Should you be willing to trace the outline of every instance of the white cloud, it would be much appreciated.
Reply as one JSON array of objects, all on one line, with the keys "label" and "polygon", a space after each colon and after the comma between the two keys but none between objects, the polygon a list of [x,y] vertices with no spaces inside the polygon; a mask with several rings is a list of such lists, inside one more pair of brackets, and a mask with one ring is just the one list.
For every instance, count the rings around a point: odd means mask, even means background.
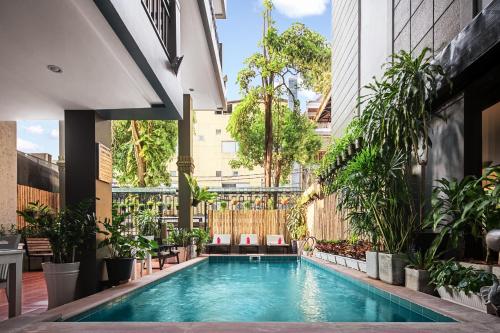
[{"label": "white cloud", "polygon": [[56,129],[52,129],[50,133],[50,137],[53,139],[58,139],[59,137],[59,131]]},{"label": "white cloud", "polygon": [[44,130],[42,126],[38,125],[32,125],[25,128],[27,132],[33,134],[37,134],[39,135],[44,133]]},{"label": "white cloud", "polygon": [[291,18],[298,18],[308,16],[320,15],[324,13],[327,7],[329,0],[273,0],[273,3],[276,9],[282,14]]},{"label": "white cloud", "polygon": [[29,153],[30,152],[34,152],[39,149],[39,146],[36,144],[30,141],[19,138],[17,140],[17,149],[21,151]]}]

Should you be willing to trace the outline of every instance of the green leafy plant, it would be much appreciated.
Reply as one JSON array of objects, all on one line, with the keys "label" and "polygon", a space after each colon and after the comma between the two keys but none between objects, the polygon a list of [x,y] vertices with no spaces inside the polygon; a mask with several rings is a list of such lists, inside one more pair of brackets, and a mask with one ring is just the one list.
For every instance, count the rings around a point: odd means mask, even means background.
[{"label": "green leafy plant", "polygon": [[438,247],[447,236],[449,240],[447,246],[453,248],[457,247],[460,239],[468,232],[477,239],[481,239],[483,243],[484,249],[486,249],[485,240],[485,236],[488,231],[500,227],[500,177],[500,166],[495,166],[486,169],[482,177],[467,176],[460,181],[456,179],[449,180],[444,178],[437,181],[438,185],[433,190],[432,203],[432,207],[426,221],[426,226],[434,229],[441,230],[433,245],[434,247]]},{"label": "green leafy plant", "polygon": [[221,201],[220,203],[220,207],[222,211],[226,210],[228,205],[226,201]]},{"label": "green leafy plant", "polygon": [[139,234],[143,236],[157,236],[159,232],[158,214],[157,210],[153,209],[145,209],[135,213],[134,217],[138,230]]},{"label": "green leafy plant", "polygon": [[110,258],[138,258],[143,259],[147,253],[153,254],[158,245],[155,240],[149,240],[140,235],[136,236],[126,235],[127,227],[125,221],[129,214],[121,214],[113,207],[113,215],[111,220],[105,219],[102,223],[104,229],[98,231],[106,237],[99,244],[99,248],[109,248]]},{"label": "green leafy plant", "polygon": [[98,222],[92,210],[92,202],[89,200],[80,203],[74,207],[70,207],[58,213],[54,212],[51,208],[38,202],[30,203],[23,211],[17,211],[18,214],[23,217],[27,225],[23,231],[23,236],[28,237],[36,236],[48,238],[54,255],[53,259],[55,263],[71,263],[78,259],[89,249],[95,245],[97,226]]},{"label": "green leafy plant", "polygon": [[475,270],[471,267],[465,267],[452,260],[446,261],[438,261],[431,266],[430,271],[431,283],[435,284],[438,287],[450,287],[456,290],[465,292],[467,294],[471,292],[474,293],[478,293],[483,286],[491,286],[496,277],[491,273],[480,270]]},{"label": "green leafy plant", "polygon": [[208,230],[200,229],[202,228],[196,228],[198,229],[193,229],[191,232],[191,238],[193,239],[196,246],[196,252],[198,256],[201,255],[202,252],[205,246],[210,240],[210,234]]},{"label": "green leafy plant", "polygon": [[192,196],[192,204],[193,206],[197,206],[200,202],[206,202],[210,203],[214,201],[217,197],[217,193],[208,191],[208,187],[200,187],[197,182],[196,178],[193,177],[187,174],[184,174],[190,188]]},{"label": "green leafy plant", "polygon": [[407,267],[414,269],[423,270],[429,270],[432,266],[434,263],[434,252],[431,248],[426,251],[414,251],[416,252],[410,251],[408,254],[409,265]]},{"label": "green leafy plant", "polygon": [[287,217],[287,228],[289,232],[292,239],[295,240],[301,240],[305,238],[307,234],[306,216],[306,212],[305,205],[299,200],[290,210]]}]

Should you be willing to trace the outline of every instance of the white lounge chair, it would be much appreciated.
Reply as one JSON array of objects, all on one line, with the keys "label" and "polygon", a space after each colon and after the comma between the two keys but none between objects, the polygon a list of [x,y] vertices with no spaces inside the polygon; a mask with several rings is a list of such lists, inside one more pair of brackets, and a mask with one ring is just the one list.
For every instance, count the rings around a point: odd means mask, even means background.
[{"label": "white lounge chair", "polygon": [[239,248],[239,253],[249,253],[250,250],[255,250],[256,253],[260,252],[259,251],[259,245],[258,238],[256,234],[241,234]]},{"label": "white lounge chair", "polygon": [[287,250],[289,246],[289,245],[285,243],[285,239],[283,235],[267,235],[266,238],[266,247],[267,253],[269,253],[269,249],[274,248],[278,248],[282,250],[284,255]]},{"label": "white lounge chair", "polygon": [[214,234],[213,238],[212,243],[208,244],[207,248],[208,248],[209,255],[212,251],[212,249],[217,249],[217,248],[221,249],[225,249],[225,251],[228,255],[230,253],[231,243],[231,235],[229,234]]}]

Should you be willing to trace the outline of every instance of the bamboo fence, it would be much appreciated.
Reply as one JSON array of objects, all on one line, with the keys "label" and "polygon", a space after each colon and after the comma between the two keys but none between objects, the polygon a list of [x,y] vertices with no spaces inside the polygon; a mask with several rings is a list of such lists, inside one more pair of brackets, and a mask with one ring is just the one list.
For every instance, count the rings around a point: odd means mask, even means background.
[{"label": "bamboo fence", "polygon": [[232,244],[239,244],[241,234],[257,234],[259,240],[259,244],[266,244],[266,235],[273,234],[282,234],[289,245],[290,239],[286,226],[286,221],[289,210],[243,210],[239,211],[235,210],[217,211],[210,210],[208,215],[208,219],[211,235],[216,234],[231,234],[231,238]]},{"label": "bamboo fence", "polygon": [[349,227],[347,222],[342,213],[336,209],[337,203],[336,194],[326,196],[322,199],[311,202],[307,208],[307,222],[309,234],[319,240],[332,240],[347,239],[349,236]]},{"label": "bamboo fence", "polygon": [[[29,203],[38,201],[42,204],[46,205],[57,211],[59,210],[59,193],[55,193],[41,190],[27,186],[21,185],[17,185],[17,210],[23,210]],[[23,218],[17,215],[17,226],[19,230],[25,227],[25,222]]]}]

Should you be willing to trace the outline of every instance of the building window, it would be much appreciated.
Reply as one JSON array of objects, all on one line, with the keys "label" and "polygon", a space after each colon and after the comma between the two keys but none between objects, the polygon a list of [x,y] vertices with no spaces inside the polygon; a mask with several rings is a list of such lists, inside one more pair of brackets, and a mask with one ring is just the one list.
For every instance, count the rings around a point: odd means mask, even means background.
[{"label": "building window", "polygon": [[222,184],[222,188],[236,188],[237,186],[237,185],[233,183],[229,183],[227,184]]},{"label": "building window", "polygon": [[221,129],[216,129],[216,135],[220,135],[221,133]]},{"label": "building window", "polygon": [[239,176],[238,171],[233,171],[233,176],[238,176],[238,174]]},{"label": "building window", "polygon": [[177,171],[170,171],[170,176],[173,177],[177,177]]},{"label": "building window", "polygon": [[222,171],[216,171],[216,177],[222,177]]},{"label": "building window", "polygon": [[198,141],[205,141],[205,140],[204,136],[200,135],[196,138],[198,138]]},{"label": "building window", "polygon": [[221,148],[223,153],[232,153],[232,154],[236,153],[238,149],[238,145],[237,142],[233,141],[222,141],[222,146]]}]

